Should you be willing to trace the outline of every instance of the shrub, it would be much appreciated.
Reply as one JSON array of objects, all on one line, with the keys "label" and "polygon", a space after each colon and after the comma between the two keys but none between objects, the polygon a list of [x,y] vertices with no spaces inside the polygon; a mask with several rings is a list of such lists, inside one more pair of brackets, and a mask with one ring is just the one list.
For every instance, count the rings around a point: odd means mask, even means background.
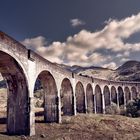
[{"label": "shrub", "polygon": [[110,106],[106,106],[106,111],[105,109],[106,114],[113,114],[111,115],[115,114],[119,114],[119,110],[118,109],[117,104],[116,104],[112,102],[111,101],[111,105]]},{"label": "shrub", "polygon": [[140,117],[140,98],[136,98],[136,99],[129,101],[126,106],[126,114],[127,116],[136,117]]},{"label": "shrub", "polygon": [[119,109],[119,115],[121,115],[125,116],[126,114],[126,109],[124,105],[121,105]]}]

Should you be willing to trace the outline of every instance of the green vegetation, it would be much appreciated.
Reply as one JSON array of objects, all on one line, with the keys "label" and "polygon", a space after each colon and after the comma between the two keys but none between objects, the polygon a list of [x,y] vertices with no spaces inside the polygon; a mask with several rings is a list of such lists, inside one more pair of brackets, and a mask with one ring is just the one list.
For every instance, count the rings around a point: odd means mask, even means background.
[{"label": "green vegetation", "polygon": [[115,114],[119,114],[119,110],[117,106],[118,105],[112,102],[110,106],[106,106],[106,111],[105,109],[106,114],[110,114],[114,115]]},{"label": "green vegetation", "polygon": [[137,98],[133,100],[128,102],[126,106],[126,115],[132,117],[140,117],[140,98]]},{"label": "green vegetation", "polygon": [[106,111],[105,109],[106,113],[107,114],[116,115],[114,114],[121,115],[130,117],[134,117],[132,118],[136,117],[140,117],[140,98],[137,98],[133,100],[129,100],[127,104],[126,103],[126,107],[125,109],[124,105],[121,105],[118,110],[117,104],[113,103],[112,102],[110,106],[106,106]]}]

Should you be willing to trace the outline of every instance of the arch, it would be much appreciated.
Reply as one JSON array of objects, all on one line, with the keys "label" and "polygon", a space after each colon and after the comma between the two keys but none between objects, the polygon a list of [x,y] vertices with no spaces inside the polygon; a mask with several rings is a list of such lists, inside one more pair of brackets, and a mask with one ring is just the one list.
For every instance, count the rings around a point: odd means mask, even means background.
[{"label": "arch", "polygon": [[105,107],[108,106],[112,105],[111,104],[110,97],[110,92],[108,86],[105,86],[103,92],[105,100]]},{"label": "arch", "polygon": [[23,67],[19,61],[7,53],[2,51],[0,51],[0,72],[7,83],[8,92],[7,109],[7,133],[10,134],[15,135],[13,134],[18,134],[22,135],[22,134],[26,135],[30,133],[30,121],[29,103],[29,93],[28,80],[27,75]]},{"label": "arch", "polygon": [[85,95],[84,88],[81,82],[78,82],[76,85],[75,91],[76,99],[76,108],[78,113],[85,113],[86,112],[85,107]]},{"label": "arch", "polygon": [[93,113],[94,111],[94,100],[93,89],[91,85],[92,84],[88,84],[86,88],[87,104],[87,112],[89,113]]},{"label": "arch", "polygon": [[126,102],[127,104],[130,99],[131,101],[131,93],[128,87],[125,87],[124,89]]},{"label": "arch", "polygon": [[40,85],[43,90],[44,96],[43,95],[44,101],[43,105],[44,109],[44,118],[45,122],[58,122],[58,105],[57,88],[55,80],[53,76],[50,72],[46,70],[47,71],[41,71],[36,80],[36,83],[34,89],[35,91],[36,87]]},{"label": "arch", "polygon": [[136,99],[138,95],[137,90],[135,86],[134,86],[132,87],[131,87],[132,99]]},{"label": "arch", "polygon": [[103,107],[102,98],[102,94],[101,89],[99,85],[96,85],[95,88],[95,92],[96,106],[96,112],[99,113],[103,113]]},{"label": "arch", "polygon": [[63,115],[73,115],[74,114],[74,110],[73,107],[74,109],[73,100],[73,90],[70,80],[67,78],[63,79],[63,80],[61,84],[61,91],[60,92],[61,96],[60,94],[61,98],[61,110]]},{"label": "arch", "polygon": [[124,93],[122,87],[119,86],[118,89],[118,97],[120,107],[122,105],[124,105]]},{"label": "arch", "polygon": [[111,102],[115,103],[116,105],[117,103],[117,92],[115,87],[113,85],[111,88]]}]

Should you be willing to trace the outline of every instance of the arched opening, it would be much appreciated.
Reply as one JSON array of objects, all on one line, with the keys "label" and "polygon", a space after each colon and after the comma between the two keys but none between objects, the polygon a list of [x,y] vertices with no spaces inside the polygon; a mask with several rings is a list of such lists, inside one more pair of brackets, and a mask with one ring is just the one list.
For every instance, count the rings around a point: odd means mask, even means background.
[{"label": "arched opening", "polygon": [[35,84],[34,93],[35,98],[36,102],[35,101],[36,111],[36,122],[40,121],[51,122],[58,122],[58,104],[57,91],[57,87],[54,79],[50,72],[46,71],[42,71],[38,76]]},{"label": "arched opening", "polygon": [[132,99],[136,99],[138,94],[136,88],[137,87],[132,87],[131,90],[132,95]]},{"label": "arched opening", "polygon": [[122,105],[124,105],[124,93],[122,87],[119,86],[118,89],[118,95],[119,103],[120,107]]},{"label": "arched opening", "polygon": [[76,95],[76,107],[77,113],[85,113],[86,112],[85,107],[85,97],[84,88],[81,82],[78,82],[76,85],[75,93]]},{"label": "arched opening", "polygon": [[110,97],[110,92],[108,86],[105,86],[103,91],[105,102],[105,107],[108,106],[112,105],[111,104]]},{"label": "arched opening", "polygon": [[101,89],[99,85],[96,85],[95,89],[95,93],[96,105],[96,112],[99,113],[103,113],[103,109],[102,96]]},{"label": "arched opening", "polygon": [[73,107],[74,109],[73,102],[73,91],[71,83],[69,79],[65,78],[62,82],[61,87],[61,93],[60,91],[61,95],[61,107],[62,115],[73,115],[74,114],[74,110]]},{"label": "arched opening", "polygon": [[111,88],[111,101],[116,104],[117,104],[117,92],[115,87],[113,85]]},{"label": "arched opening", "polygon": [[6,81],[7,85],[7,107],[5,108],[7,111],[7,133],[13,135],[17,134],[18,135],[28,135],[30,130],[29,121],[29,94],[27,80],[24,72],[21,66],[13,57],[8,54],[4,52],[0,51],[0,72],[4,80]]},{"label": "arched opening", "polygon": [[93,89],[91,85],[92,84],[88,84],[86,88],[87,104],[87,112],[89,113],[93,113],[94,111],[94,100]]},{"label": "arched opening", "polygon": [[131,101],[131,93],[128,87],[125,87],[124,89],[126,102],[127,104],[130,99]]}]

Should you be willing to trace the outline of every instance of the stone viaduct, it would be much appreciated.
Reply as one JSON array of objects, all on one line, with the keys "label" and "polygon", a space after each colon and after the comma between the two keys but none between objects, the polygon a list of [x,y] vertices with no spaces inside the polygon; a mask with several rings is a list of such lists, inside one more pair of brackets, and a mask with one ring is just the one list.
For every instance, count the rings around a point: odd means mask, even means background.
[{"label": "stone viaduct", "polygon": [[56,122],[61,123],[62,119],[62,115],[75,115],[78,113],[105,113],[106,106],[110,105],[112,101],[117,104],[118,108],[121,104],[125,106],[128,101],[137,97],[139,93],[140,83],[134,82],[121,82],[109,81],[95,78],[91,77],[84,77],[68,71],[54,64],[43,58],[34,52],[28,49],[21,44],[2,32],[0,32],[0,72],[4,78],[7,82],[8,91],[7,110],[7,130],[8,134],[31,135],[35,135],[35,120],[34,97],[34,93],[35,83],[38,78],[41,82],[44,92],[44,118],[45,122]]}]

